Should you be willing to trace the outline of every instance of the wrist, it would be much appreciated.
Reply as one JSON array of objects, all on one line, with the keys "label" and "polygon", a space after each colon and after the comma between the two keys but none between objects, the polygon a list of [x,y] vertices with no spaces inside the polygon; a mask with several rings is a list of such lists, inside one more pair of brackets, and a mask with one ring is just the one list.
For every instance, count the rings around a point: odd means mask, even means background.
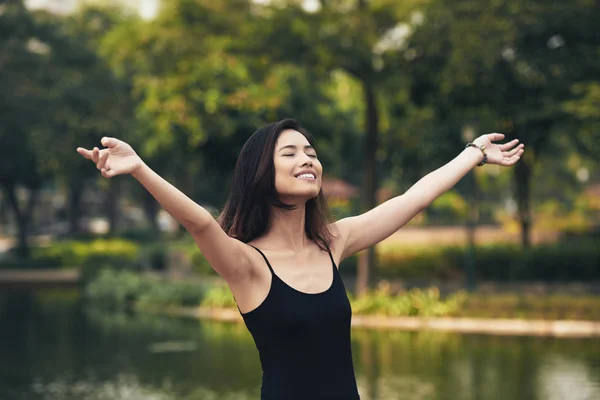
[{"label": "wrist", "polygon": [[140,158],[139,164],[132,170],[130,174],[136,179],[139,180],[144,176],[149,168]]},{"label": "wrist", "polygon": [[478,155],[478,161],[476,165],[478,166],[482,166],[486,164],[488,160],[487,155],[486,148],[484,144],[477,143],[477,139],[475,141],[467,143],[465,147],[465,149],[472,149],[472,151],[477,153]]}]

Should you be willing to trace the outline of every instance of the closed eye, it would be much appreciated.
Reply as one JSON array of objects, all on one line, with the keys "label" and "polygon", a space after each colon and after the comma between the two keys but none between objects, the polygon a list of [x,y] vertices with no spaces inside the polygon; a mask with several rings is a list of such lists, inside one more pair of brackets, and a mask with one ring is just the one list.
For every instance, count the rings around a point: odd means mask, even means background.
[{"label": "closed eye", "polygon": [[[317,155],[307,155],[312,158],[317,158]],[[285,154],[282,156],[293,156],[296,154]]]}]

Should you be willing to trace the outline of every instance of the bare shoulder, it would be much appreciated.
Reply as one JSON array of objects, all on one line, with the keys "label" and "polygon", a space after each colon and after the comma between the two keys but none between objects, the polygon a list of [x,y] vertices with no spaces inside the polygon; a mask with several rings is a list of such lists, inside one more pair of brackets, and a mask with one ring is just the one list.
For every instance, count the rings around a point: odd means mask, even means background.
[{"label": "bare shoulder", "polygon": [[247,283],[255,284],[270,280],[270,272],[266,265],[266,261],[260,251],[261,247],[261,242],[253,242],[245,243],[240,241],[241,249],[248,264],[247,269],[248,267]]},{"label": "bare shoulder", "polygon": [[251,279],[256,277],[257,271],[264,269],[259,267],[264,263],[264,259],[261,254],[257,251],[256,247],[261,248],[253,243],[246,243],[235,239],[238,243],[239,250],[243,253],[243,258],[246,260],[248,272],[247,277]]},{"label": "bare shoulder", "polygon": [[343,218],[342,220],[336,221],[328,225],[328,227],[333,236],[331,246],[330,245],[332,256],[339,268],[339,264],[346,258],[345,252],[348,235],[348,228],[346,222],[345,224]]}]

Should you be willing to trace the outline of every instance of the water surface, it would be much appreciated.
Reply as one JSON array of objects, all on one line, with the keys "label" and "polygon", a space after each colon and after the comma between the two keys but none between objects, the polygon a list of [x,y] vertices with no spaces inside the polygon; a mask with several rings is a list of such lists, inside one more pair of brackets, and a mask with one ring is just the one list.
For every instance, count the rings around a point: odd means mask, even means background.
[{"label": "water surface", "polygon": [[[36,295],[24,294],[0,295],[0,400],[47,400],[240,400],[259,399],[260,367],[258,356],[251,337],[243,325],[101,312],[84,307],[74,295],[47,292]],[[535,399],[552,400],[600,400],[600,340],[561,339],[528,337],[505,337],[432,332],[375,331],[354,329],[352,333],[355,365],[361,398],[365,400],[474,400],[478,399],[493,400]]]}]

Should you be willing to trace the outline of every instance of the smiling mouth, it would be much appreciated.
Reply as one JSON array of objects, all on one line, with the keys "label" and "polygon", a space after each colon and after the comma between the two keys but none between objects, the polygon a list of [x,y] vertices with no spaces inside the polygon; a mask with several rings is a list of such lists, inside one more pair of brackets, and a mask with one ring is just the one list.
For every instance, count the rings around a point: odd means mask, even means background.
[{"label": "smiling mouth", "polygon": [[305,180],[312,180],[312,181],[316,180],[316,177],[312,174],[303,174],[295,177],[298,179]]}]

